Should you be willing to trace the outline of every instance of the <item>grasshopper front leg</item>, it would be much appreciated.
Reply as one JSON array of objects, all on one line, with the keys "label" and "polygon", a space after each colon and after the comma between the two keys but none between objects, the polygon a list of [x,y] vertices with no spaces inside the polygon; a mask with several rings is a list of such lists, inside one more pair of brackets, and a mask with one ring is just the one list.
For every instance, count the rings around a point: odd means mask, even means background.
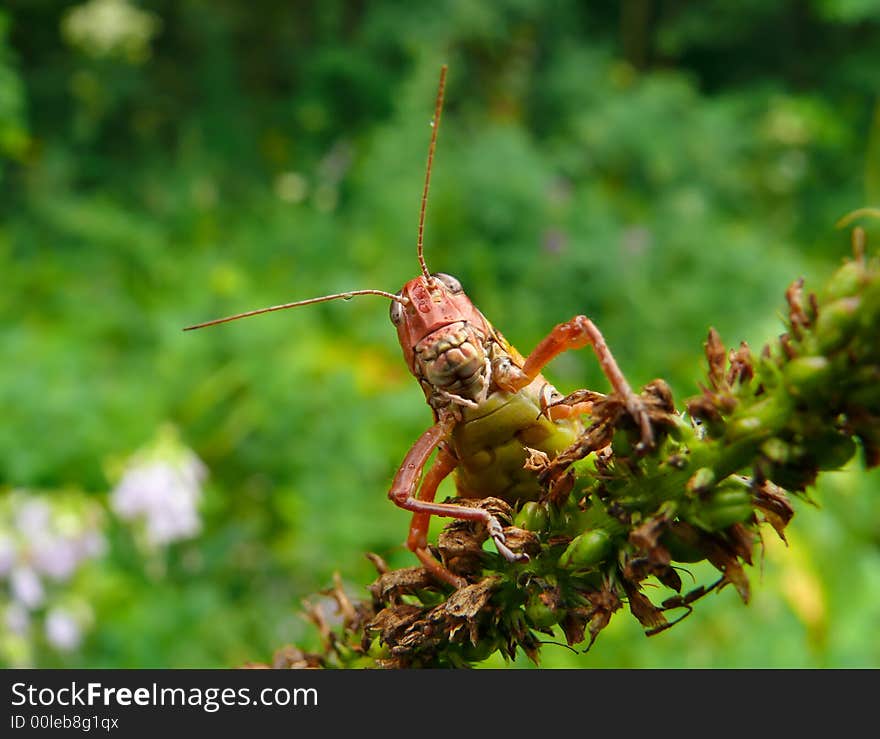
[{"label": "grasshopper front leg", "polygon": [[[450,414],[444,414],[437,423],[422,434],[409,451],[398,469],[389,492],[389,498],[398,506],[414,513],[407,542],[408,547],[432,574],[457,588],[466,585],[466,581],[452,573],[430,555],[427,549],[427,530],[431,515],[484,522],[500,554],[510,561],[525,559],[526,555],[513,553],[505,544],[505,538],[499,521],[486,510],[451,504],[433,502],[437,488],[442,480],[454,470],[459,463],[442,443],[455,424],[455,418]],[[425,476],[420,489],[419,484],[424,466],[432,452],[440,446],[438,458]]]},{"label": "grasshopper front leg", "polygon": [[508,361],[493,369],[496,383],[506,391],[515,392],[532,382],[549,362],[564,351],[592,346],[602,369],[615,391],[623,400],[628,412],[638,425],[641,432],[640,449],[647,450],[654,447],[654,435],[647,409],[639,396],[633,392],[607,345],[601,333],[592,321],[585,316],[579,314],[569,321],[557,325],[535,348],[528,356],[520,369]]}]

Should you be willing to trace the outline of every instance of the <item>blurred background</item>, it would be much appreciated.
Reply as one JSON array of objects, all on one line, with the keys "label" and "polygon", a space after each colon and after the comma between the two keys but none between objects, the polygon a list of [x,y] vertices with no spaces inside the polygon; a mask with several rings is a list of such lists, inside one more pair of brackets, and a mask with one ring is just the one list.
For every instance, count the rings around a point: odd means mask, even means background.
[{"label": "blurred background", "polygon": [[[363,552],[375,551],[397,566],[416,563],[403,546],[409,517],[385,498],[390,480],[409,446],[432,421],[421,391],[404,366],[385,301],[373,297],[325,304],[185,334],[182,326],[247,309],[362,287],[395,291],[418,271],[414,241],[439,65],[451,66],[425,233],[429,267],[457,275],[478,307],[525,353],[555,324],[583,311],[595,319],[634,386],[663,376],[682,405],[704,373],[702,343],[711,324],[728,344],[763,344],[781,333],[784,289],[799,275],[816,288],[849,251],[849,236],[833,224],[853,208],[880,203],[880,7],[872,0],[543,2],[536,0],[405,2],[225,0],[3,0],[0,23],[0,665],[47,667],[226,667],[262,659],[287,642],[316,647],[317,634],[299,614],[302,599],[331,585],[336,570],[355,597],[375,575]],[[686,621],[649,640],[629,613],[620,611],[587,656],[545,646],[546,667],[880,667],[880,477],[857,462],[826,476],[794,516],[787,549],[768,532],[747,608],[729,588],[702,601]],[[561,356],[545,374],[561,389],[608,389],[591,352]],[[865,222],[876,246],[880,230]]]}]

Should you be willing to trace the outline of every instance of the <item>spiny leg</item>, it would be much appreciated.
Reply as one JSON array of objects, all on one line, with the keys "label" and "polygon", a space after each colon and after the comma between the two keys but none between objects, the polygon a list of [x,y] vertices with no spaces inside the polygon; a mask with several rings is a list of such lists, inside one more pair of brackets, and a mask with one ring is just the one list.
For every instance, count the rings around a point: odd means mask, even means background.
[{"label": "spiny leg", "polygon": [[[431,454],[447,436],[456,421],[451,414],[442,417],[435,425],[426,430],[409,451],[398,469],[389,492],[389,498],[400,507],[426,517],[419,520],[419,526],[426,528],[431,515],[483,522],[501,555],[509,561],[526,560],[526,555],[514,553],[506,546],[502,528],[497,519],[486,510],[452,504],[436,503],[429,499],[421,499],[413,495],[417,490],[424,466]],[[422,550],[425,556],[431,557],[422,546],[413,550],[422,562],[434,573],[450,584],[460,587],[465,582],[451,573],[432,557],[430,566],[418,549]],[[433,497],[440,482],[452,469],[444,471],[444,462],[437,472],[428,476],[434,489],[425,491],[425,497]],[[411,526],[411,534],[407,546],[420,543],[418,535],[413,536]]]},{"label": "spiny leg", "polygon": [[496,376],[496,383],[507,391],[514,392],[529,384],[551,360],[564,351],[592,346],[603,372],[616,392],[622,399],[629,413],[640,427],[642,450],[654,447],[654,436],[647,410],[642,400],[630,387],[599,330],[587,316],[579,315],[569,321],[558,325],[540,342],[526,359],[521,369],[509,364]]},{"label": "spiny leg", "polygon": [[[564,397],[553,388],[552,392],[543,394],[541,400],[541,409],[543,414],[553,421],[571,418],[591,413],[596,402],[607,397],[599,392],[583,389],[577,390]],[[552,387],[548,385],[545,389]]]},{"label": "spiny leg", "polygon": [[[415,512],[412,519],[407,540],[407,546],[433,575],[457,588],[462,587],[467,583],[464,579],[453,574],[433,557],[427,549],[427,535],[431,514],[424,512]],[[425,474],[418,492],[418,499],[427,502],[433,502],[439,485],[458,465],[458,461],[441,442],[438,449],[438,455],[433,464]]]}]

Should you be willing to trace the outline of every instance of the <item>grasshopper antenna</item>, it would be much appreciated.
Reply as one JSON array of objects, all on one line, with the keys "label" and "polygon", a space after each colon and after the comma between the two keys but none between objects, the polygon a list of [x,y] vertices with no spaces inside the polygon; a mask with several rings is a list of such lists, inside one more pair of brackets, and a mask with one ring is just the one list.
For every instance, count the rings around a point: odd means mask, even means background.
[{"label": "grasshopper antenna", "polygon": [[362,295],[378,295],[405,305],[410,301],[406,298],[386,291],[374,289],[365,289],[322,296],[288,303],[249,311],[212,320],[186,327],[182,330],[186,331],[193,330],[228,322],[256,315],[338,299],[349,300],[355,296]]},{"label": "grasshopper antenna", "polygon": [[421,202],[418,231],[417,248],[417,254],[422,273],[429,282],[433,280],[426,263],[423,252],[423,236],[428,196],[432,167],[443,103],[447,65],[444,64],[441,68],[434,114],[431,124],[432,134],[428,154],[425,179]]},{"label": "grasshopper antenna", "polygon": [[[417,244],[417,254],[422,273],[429,282],[433,280],[425,260],[423,250],[423,237],[431,173],[444,97],[446,75],[448,66],[444,64],[441,68],[434,113],[431,123],[432,131],[428,154],[425,179],[420,209]],[[328,295],[249,311],[185,327],[184,331],[194,330],[261,314],[338,299],[348,300],[357,295],[378,295],[405,305],[409,302],[405,297],[381,290],[368,289]]]}]

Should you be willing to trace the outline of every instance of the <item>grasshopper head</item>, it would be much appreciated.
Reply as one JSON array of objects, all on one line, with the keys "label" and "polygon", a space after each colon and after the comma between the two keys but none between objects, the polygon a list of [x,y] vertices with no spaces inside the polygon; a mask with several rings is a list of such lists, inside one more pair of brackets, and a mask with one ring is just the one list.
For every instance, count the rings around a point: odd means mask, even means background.
[{"label": "grasshopper head", "polygon": [[407,364],[415,374],[414,354],[416,345],[435,331],[455,323],[462,322],[481,331],[484,336],[491,334],[491,328],[485,318],[466,295],[457,279],[447,274],[435,273],[428,278],[420,275],[406,283],[398,294],[406,303],[395,301],[391,303],[390,316],[397,329],[399,339]]}]

